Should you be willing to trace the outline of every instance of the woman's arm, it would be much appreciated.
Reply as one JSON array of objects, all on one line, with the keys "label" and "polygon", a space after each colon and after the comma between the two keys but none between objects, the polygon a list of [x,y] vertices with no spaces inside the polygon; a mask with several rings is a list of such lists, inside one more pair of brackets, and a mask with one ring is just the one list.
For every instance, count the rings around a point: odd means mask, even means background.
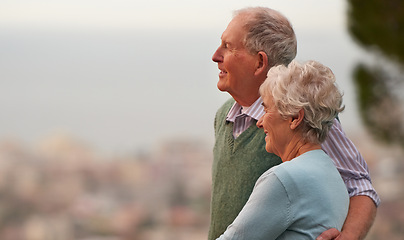
[{"label": "woman's arm", "polygon": [[284,187],[275,174],[271,173],[259,178],[249,199],[235,220],[217,240],[223,240],[252,239],[257,240],[266,239],[274,239],[284,232],[291,221],[290,210],[290,203]]}]

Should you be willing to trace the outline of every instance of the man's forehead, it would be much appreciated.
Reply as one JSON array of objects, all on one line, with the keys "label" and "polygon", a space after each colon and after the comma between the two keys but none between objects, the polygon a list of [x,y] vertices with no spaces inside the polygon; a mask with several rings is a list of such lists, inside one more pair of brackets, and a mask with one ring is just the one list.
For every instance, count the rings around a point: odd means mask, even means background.
[{"label": "man's forehead", "polygon": [[242,42],[246,33],[246,32],[242,27],[242,25],[237,22],[234,21],[234,18],[233,21],[229,23],[229,24],[223,33],[222,32],[221,40],[225,42],[233,43],[237,43]]}]

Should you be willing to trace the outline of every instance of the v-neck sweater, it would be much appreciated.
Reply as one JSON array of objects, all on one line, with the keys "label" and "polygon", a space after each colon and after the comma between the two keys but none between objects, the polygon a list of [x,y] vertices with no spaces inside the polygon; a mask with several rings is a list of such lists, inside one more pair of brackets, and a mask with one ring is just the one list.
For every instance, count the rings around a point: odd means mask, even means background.
[{"label": "v-neck sweater", "polygon": [[256,126],[257,121],[253,119],[251,126],[235,139],[233,136],[233,123],[226,120],[226,116],[234,103],[234,99],[230,99],[217,111],[215,119],[215,145],[213,151],[214,157],[212,167],[212,187],[211,210],[211,220],[209,232],[209,240],[215,239],[219,237],[233,221],[246,203],[258,178],[266,171],[272,167],[281,163],[281,159],[277,156],[266,152],[265,147],[265,135],[264,131]]}]

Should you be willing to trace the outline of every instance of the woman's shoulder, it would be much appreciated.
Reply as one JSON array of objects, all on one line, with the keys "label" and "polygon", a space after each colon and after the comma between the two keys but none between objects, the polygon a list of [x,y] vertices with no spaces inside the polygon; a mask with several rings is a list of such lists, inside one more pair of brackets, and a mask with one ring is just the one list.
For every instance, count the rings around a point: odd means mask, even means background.
[{"label": "woman's shoulder", "polygon": [[340,175],[333,164],[332,159],[322,150],[314,150],[305,153],[294,159],[290,161],[284,162],[277,167],[278,168],[273,169],[274,174],[285,184],[290,182],[294,184],[302,184],[305,182],[321,177],[326,177],[330,174],[336,177]]}]

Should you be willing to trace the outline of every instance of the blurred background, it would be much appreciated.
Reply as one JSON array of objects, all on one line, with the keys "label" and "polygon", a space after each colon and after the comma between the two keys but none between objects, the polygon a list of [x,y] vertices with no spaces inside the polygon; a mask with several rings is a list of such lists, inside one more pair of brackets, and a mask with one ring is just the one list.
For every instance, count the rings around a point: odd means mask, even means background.
[{"label": "blurred background", "polygon": [[366,239],[402,239],[404,232],[403,152],[404,146],[403,96],[404,32],[404,2],[399,0],[347,1],[289,0],[246,1],[238,0],[173,1],[85,0],[54,1],[1,0],[0,8],[0,239],[5,240],[157,240],[206,239],[209,220],[210,180],[213,140],[213,121],[216,109],[231,96],[216,90],[219,70],[210,58],[220,43],[220,37],[231,18],[233,10],[248,6],[267,6],[282,12],[294,26],[298,41],[298,61],[314,59],[332,68],[343,91],[346,108],[340,118],[346,133],[358,147],[368,163],[374,185],[382,200],[375,223]]}]

